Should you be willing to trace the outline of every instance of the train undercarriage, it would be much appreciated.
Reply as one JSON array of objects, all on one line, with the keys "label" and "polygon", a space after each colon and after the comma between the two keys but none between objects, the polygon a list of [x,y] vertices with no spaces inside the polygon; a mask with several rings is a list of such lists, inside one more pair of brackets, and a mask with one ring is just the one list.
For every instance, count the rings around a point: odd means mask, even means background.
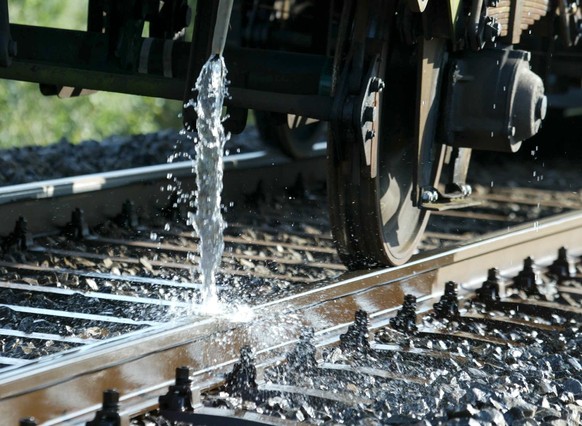
[{"label": "train undercarriage", "polygon": [[[0,0],[0,78],[37,82],[43,95],[72,96],[99,90],[183,100],[187,106],[197,74],[212,53],[215,35],[229,31],[224,52],[230,80],[226,127],[230,132],[242,132],[251,109],[263,136],[297,158],[311,155],[313,142],[327,124],[328,195],[333,233],[342,260],[351,268],[403,264],[414,253],[431,211],[460,208],[473,204],[466,180],[472,149],[513,152],[539,129],[548,109],[548,94],[562,94],[581,85],[582,58],[578,42],[582,34],[582,14],[578,0],[407,0],[325,1],[295,0],[189,1],[183,0],[88,0],[87,31],[74,31],[9,23],[9,0]],[[186,124],[195,122],[194,110],[185,106],[184,117]],[[230,19],[224,19],[223,8],[229,8]]]}]

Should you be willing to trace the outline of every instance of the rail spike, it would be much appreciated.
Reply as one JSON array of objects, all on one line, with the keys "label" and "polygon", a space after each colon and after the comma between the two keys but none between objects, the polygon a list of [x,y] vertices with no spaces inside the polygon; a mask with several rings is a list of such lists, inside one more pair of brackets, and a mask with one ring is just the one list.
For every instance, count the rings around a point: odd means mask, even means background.
[{"label": "rail spike", "polygon": [[256,368],[254,364],[253,352],[251,346],[243,346],[240,351],[240,359],[235,364],[232,371],[228,373],[225,379],[225,390],[232,396],[239,396],[245,399],[250,400],[254,399],[258,388],[256,381]]},{"label": "rail spike", "polygon": [[477,291],[478,300],[486,305],[501,301],[500,300],[500,284],[499,273],[498,269],[494,268],[489,268],[487,279],[483,282],[482,286]]},{"label": "rail spike", "polygon": [[75,208],[71,214],[71,221],[65,226],[64,230],[64,234],[69,238],[76,241],[80,241],[84,239],[90,235],[89,228],[85,220],[84,211],[79,208]]},{"label": "rail spike", "polygon": [[416,302],[417,304],[416,296],[407,293],[404,298],[403,306],[398,312],[396,316],[390,320],[390,326],[394,329],[403,333],[411,335],[416,333],[418,330],[416,323]]},{"label": "rail spike", "polygon": [[539,296],[541,295],[538,288],[538,277],[534,268],[534,262],[531,257],[527,257],[524,261],[523,268],[513,280],[514,285],[518,290],[522,291],[528,296]]},{"label": "rail spike", "polygon": [[313,328],[309,327],[303,330],[296,345],[293,350],[286,355],[287,365],[286,372],[290,379],[297,379],[311,373],[316,370],[317,366],[316,355],[316,346],[313,344],[314,332]]},{"label": "rail spike", "polygon": [[561,247],[558,251],[558,256],[556,260],[550,265],[549,270],[549,274],[555,276],[559,280],[566,280],[572,277],[571,269],[571,265],[568,256],[567,250],[565,247]]},{"label": "rail spike", "polygon": [[86,426],[121,426],[121,420],[119,414],[119,394],[115,389],[104,390],[103,397],[102,409],[97,411],[94,419],[86,423]]},{"label": "rail spike", "polygon": [[28,247],[32,245],[32,239],[28,231],[28,223],[24,217],[20,216],[17,220],[15,224],[14,230],[7,236],[3,239],[1,244],[2,252],[6,253],[12,250],[20,251],[24,251],[28,249]]},{"label": "rail spike", "polygon": [[121,212],[116,216],[115,220],[118,225],[128,230],[132,230],[138,227],[139,223],[138,217],[135,206],[134,202],[128,199],[122,204]]},{"label": "rail spike", "polygon": [[177,367],[175,374],[175,384],[169,387],[168,393],[159,397],[159,407],[161,412],[167,411],[176,412],[193,412],[192,399],[192,394],[191,385],[192,381],[189,377],[190,371],[188,367]]},{"label": "rail spike", "polygon": [[445,284],[445,289],[444,293],[439,301],[433,305],[434,311],[433,316],[438,319],[445,319],[451,321],[457,321],[461,318],[459,310],[459,305],[457,293],[457,283],[450,281]]},{"label": "rail spike", "polygon": [[344,334],[340,335],[340,347],[342,351],[353,352],[363,354],[369,353],[370,349],[368,326],[369,326],[369,320],[368,313],[362,309],[355,312],[355,322],[349,326],[347,332]]}]

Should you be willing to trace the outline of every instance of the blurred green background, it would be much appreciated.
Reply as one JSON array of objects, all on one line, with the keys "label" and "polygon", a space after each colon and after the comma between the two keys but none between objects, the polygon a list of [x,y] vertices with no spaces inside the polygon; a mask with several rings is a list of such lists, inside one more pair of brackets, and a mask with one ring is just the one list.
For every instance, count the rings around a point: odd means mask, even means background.
[{"label": "blurred green background", "polygon": [[[146,133],[152,132],[165,128],[181,128],[181,120],[179,116],[182,102],[102,92],[87,96],[65,99],[54,97],[44,97],[40,92],[37,84],[4,80],[0,80],[0,148],[29,145],[46,145],[57,141],[63,137],[74,143],[90,139],[100,140],[110,135]],[[8,0],[10,21],[16,23],[85,30],[87,2],[82,0]]]}]

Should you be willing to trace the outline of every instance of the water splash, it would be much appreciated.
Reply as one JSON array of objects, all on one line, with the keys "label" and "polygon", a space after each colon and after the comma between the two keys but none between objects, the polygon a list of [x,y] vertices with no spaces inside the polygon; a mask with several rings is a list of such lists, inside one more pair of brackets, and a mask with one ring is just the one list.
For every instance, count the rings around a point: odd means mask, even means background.
[{"label": "water splash", "polygon": [[226,85],[226,67],[222,57],[214,56],[208,60],[203,67],[195,85],[198,95],[196,102],[190,101],[190,105],[194,105],[197,116],[196,124],[197,136],[195,148],[196,153],[193,170],[196,176],[195,211],[188,213],[189,218],[200,239],[200,256],[199,271],[203,286],[202,303],[209,311],[214,311],[218,303],[216,284],[216,273],[219,267],[224,247],[223,231],[226,225],[221,212],[221,194],[223,186],[223,151],[225,143],[230,136],[225,134],[222,122],[222,112],[224,99],[227,94]]}]

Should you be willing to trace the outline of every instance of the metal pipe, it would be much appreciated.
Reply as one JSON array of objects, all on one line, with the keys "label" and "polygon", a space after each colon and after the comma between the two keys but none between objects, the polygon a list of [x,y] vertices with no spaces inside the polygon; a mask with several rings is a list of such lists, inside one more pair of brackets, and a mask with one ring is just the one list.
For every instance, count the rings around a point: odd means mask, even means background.
[{"label": "metal pipe", "polygon": [[232,8],[234,0],[219,0],[219,2],[216,20],[212,42],[212,54],[215,55],[222,56],[226,41],[229,25]]}]

